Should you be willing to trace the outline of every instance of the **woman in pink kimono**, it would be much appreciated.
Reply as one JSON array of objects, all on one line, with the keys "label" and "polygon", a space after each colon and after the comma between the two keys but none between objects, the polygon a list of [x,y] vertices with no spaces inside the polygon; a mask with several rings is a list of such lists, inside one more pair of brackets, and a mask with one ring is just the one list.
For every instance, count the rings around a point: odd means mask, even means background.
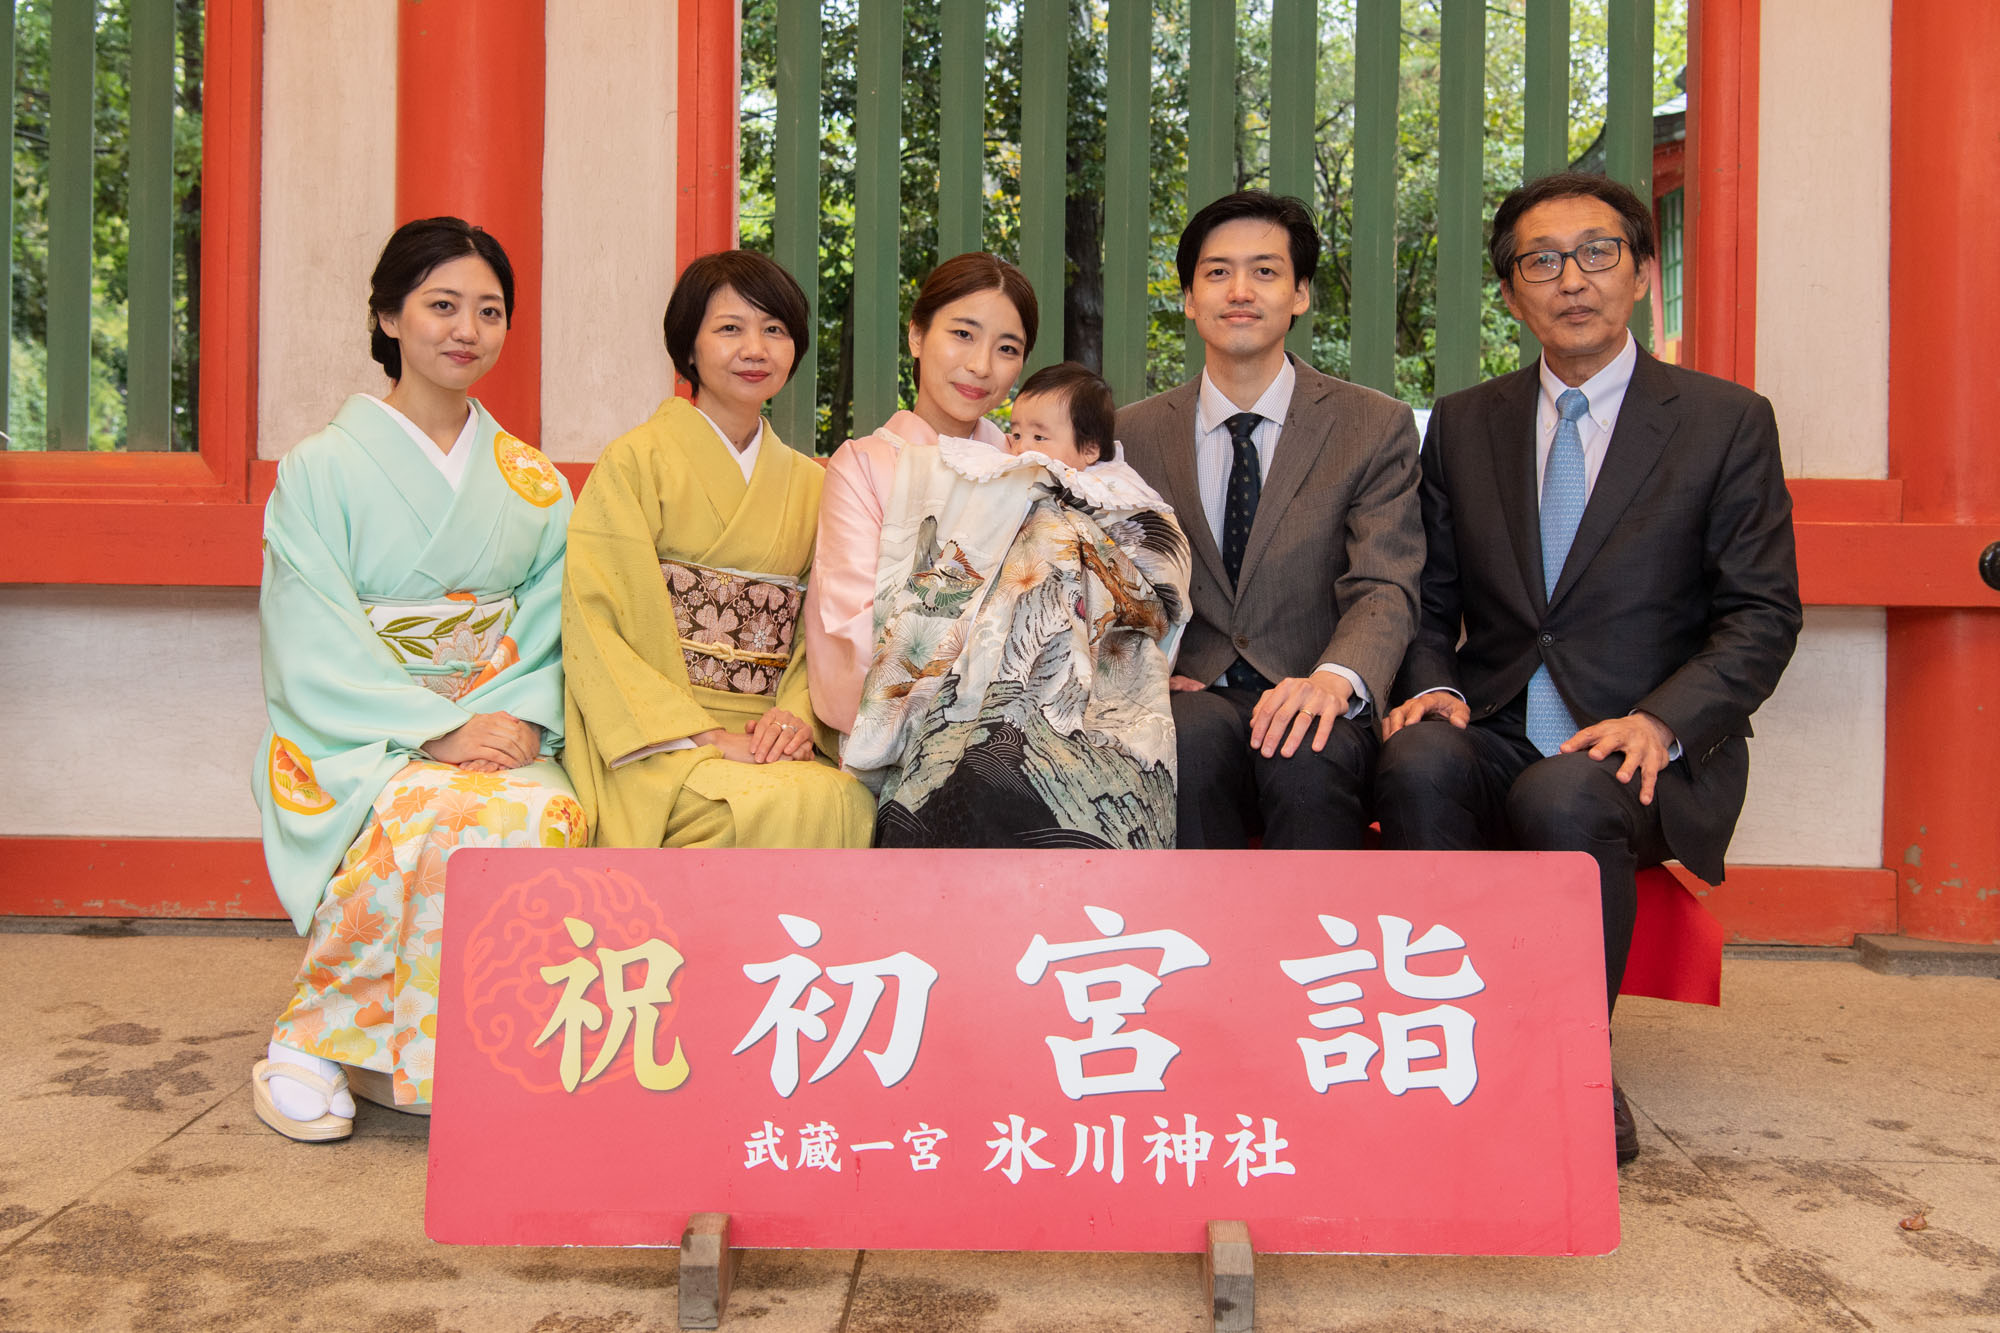
[{"label": "woman in pink kimono", "polygon": [[1020,269],[992,255],[974,251],[943,262],[926,279],[912,308],[907,337],[918,387],[914,408],[899,411],[872,434],[845,442],[829,461],[822,495],[815,561],[804,610],[811,696],[818,719],[843,734],[851,733],[875,646],[875,599],[880,536],[900,452],[905,444],[937,445],[940,437],[972,439],[1002,450],[1008,446],[1000,430],[985,415],[1006,400],[1036,342],[1038,309],[1032,287]]}]

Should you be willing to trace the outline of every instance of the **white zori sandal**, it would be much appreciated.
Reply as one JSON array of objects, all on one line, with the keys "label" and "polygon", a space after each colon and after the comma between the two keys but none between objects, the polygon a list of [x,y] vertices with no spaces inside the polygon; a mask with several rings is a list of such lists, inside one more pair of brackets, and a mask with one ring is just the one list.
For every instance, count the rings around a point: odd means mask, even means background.
[{"label": "white zori sandal", "polygon": [[268,1126],[285,1137],[302,1142],[320,1142],[344,1139],[353,1134],[352,1118],[335,1115],[328,1108],[316,1119],[306,1121],[290,1118],[277,1108],[268,1086],[269,1079],[275,1076],[291,1080],[322,1097],[322,1106],[329,1107],[335,1095],[345,1087],[344,1073],[331,1082],[311,1071],[292,1064],[275,1064],[268,1059],[257,1061],[253,1069],[253,1102],[257,1116]]}]

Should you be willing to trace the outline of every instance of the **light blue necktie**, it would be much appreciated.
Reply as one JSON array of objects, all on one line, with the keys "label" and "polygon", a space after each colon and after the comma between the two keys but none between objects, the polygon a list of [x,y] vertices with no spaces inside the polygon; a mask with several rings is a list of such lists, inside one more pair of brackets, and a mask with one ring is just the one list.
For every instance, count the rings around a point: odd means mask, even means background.
[{"label": "light blue necktie", "polygon": [[[1544,473],[1540,505],[1540,524],[1545,596],[1552,595],[1586,506],[1586,469],[1577,421],[1589,411],[1588,399],[1580,390],[1568,389],[1557,399],[1558,421]],[[1526,731],[1530,741],[1544,757],[1557,753],[1562,742],[1578,729],[1544,665],[1536,669],[1527,690]]]}]

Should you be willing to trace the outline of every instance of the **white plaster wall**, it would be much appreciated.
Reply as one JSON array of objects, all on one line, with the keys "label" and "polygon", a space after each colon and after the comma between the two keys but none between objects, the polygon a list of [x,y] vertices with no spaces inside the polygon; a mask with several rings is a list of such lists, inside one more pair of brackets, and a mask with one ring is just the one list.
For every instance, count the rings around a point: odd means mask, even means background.
[{"label": "white plaster wall", "polygon": [[675,273],[676,6],[653,0],[549,0],[546,11],[547,62],[543,224],[542,449],[564,461],[593,461],[606,443],[644,420],[673,389],[660,323]]},{"label": "white plaster wall", "polygon": [[280,0],[265,6],[258,392],[258,457],[276,458],[327,423],[347,396],[356,391],[384,392],[389,384],[368,353],[367,314],[368,276],[394,223],[397,0]]},{"label": "white plaster wall", "polygon": [[255,589],[191,589],[0,586],[0,678],[11,683],[0,695],[0,792],[0,835],[257,837],[260,827],[249,784],[252,761],[264,726]]},{"label": "white plaster wall", "polygon": [[1756,384],[1777,408],[1788,474],[1798,476],[1880,478],[1887,476],[1887,424],[1889,103],[1890,0],[1763,0],[1760,70]]},{"label": "white plaster wall", "polygon": [[[1756,387],[1774,402],[1787,472],[1790,476],[1879,478],[1887,476],[1888,276],[1880,257],[1889,252],[1889,0],[1763,0],[1760,63]],[[1881,865],[1886,647],[1883,612],[1866,608],[1809,608],[1800,647],[1776,695],[1756,717],[1748,800],[1729,857],[1738,863],[1864,866]]]},{"label": "white plaster wall", "polygon": [[1732,863],[1876,867],[1882,863],[1882,778],[1885,755],[1885,693],[1884,613],[1880,608],[1808,607],[1805,632],[1779,688],[1753,719],[1749,792],[1727,859]]}]

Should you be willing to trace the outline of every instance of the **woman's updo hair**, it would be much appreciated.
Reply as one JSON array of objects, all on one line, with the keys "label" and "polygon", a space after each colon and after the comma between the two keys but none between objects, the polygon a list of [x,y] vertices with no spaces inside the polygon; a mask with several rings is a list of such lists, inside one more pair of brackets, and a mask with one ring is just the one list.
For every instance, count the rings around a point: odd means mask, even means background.
[{"label": "woman's updo hair", "polygon": [[[1038,332],[1038,306],[1032,286],[1021,269],[987,252],[968,252],[946,260],[935,268],[925,280],[911,309],[910,323],[920,338],[926,334],[937,312],[949,303],[983,292],[997,290],[1004,294],[1014,306],[1023,325],[1024,357],[1032,352]],[[913,373],[920,384],[920,360],[913,358]]]},{"label": "woman's updo hair", "polygon": [[737,249],[706,254],[691,261],[678,278],[663,317],[664,342],[676,372],[698,395],[701,387],[695,362],[694,345],[714,294],[728,286],[750,305],[784,325],[794,344],[794,358],[786,380],[803,360],[810,346],[810,307],[802,289],[790,273],[764,253]]},{"label": "woman's updo hair", "polygon": [[514,307],[514,273],[502,245],[490,233],[459,218],[446,216],[415,220],[401,225],[389,238],[371,276],[370,315],[371,354],[393,382],[401,379],[402,363],[399,340],[381,330],[381,315],[398,316],[406,300],[438,266],[468,255],[483,259],[493,270],[500,284],[508,328]]}]

